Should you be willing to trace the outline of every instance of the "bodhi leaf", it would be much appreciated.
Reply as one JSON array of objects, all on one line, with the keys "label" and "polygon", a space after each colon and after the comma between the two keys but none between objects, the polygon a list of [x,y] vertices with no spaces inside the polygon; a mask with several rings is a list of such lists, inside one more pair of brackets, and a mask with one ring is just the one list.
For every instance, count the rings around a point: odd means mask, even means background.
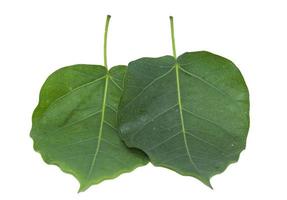
[{"label": "bodhi leaf", "polygon": [[153,164],[167,167],[185,175],[190,175],[196,177],[208,185],[210,177],[221,172],[231,163],[237,161],[240,153],[244,148],[249,124],[248,112],[249,108],[248,91],[240,73],[233,63],[219,56],[206,52],[185,53],[176,60],[171,55],[159,58],[145,58],[134,61],[129,64],[125,82],[125,89],[119,109],[119,120],[121,136],[128,146],[142,149],[148,156]]},{"label": "bodhi leaf", "polygon": [[106,179],[114,178],[122,173],[130,171],[137,167],[147,163],[145,156],[139,152],[126,147],[120,139],[118,135],[116,114],[119,101],[122,91],[122,79],[126,70],[126,66],[120,66],[114,67],[108,72],[106,68],[102,66],[90,65],[76,65],[63,68],[57,71],[50,76],[44,84],[41,90],[39,103],[33,114],[33,124],[31,135],[34,141],[34,147],[36,151],[40,152],[45,162],[57,165],[64,171],[73,174],[79,181],[81,185],[80,191],[87,189],[90,185],[98,183]]},{"label": "bodhi leaf", "polygon": [[120,136],[129,147],[135,147],[141,149],[147,154],[154,165],[167,167],[183,175],[189,175],[197,178],[210,187],[210,178],[214,175],[222,172],[229,164],[238,161],[240,152],[244,149],[249,125],[249,99],[248,90],[241,74],[237,67],[229,60],[208,52],[203,51],[186,53],[178,57],[166,56],[158,58],[142,58],[129,63],[125,79],[123,96],[119,108],[119,120]]},{"label": "bodhi leaf", "polygon": [[123,82],[123,78],[126,71],[126,66],[118,66],[114,67],[108,71],[105,58],[105,66],[95,65],[77,65],[61,68],[48,77],[41,89],[39,103],[33,114],[31,136],[34,141],[34,149],[40,153],[46,163],[58,165],[62,170],[75,176],[81,184],[79,191],[83,191],[93,184],[96,184],[104,180],[114,178],[123,173],[131,171],[137,167],[144,165],[148,162],[146,156],[141,152],[137,150],[127,148],[123,142],[119,138],[117,127],[117,115],[119,102],[122,92]]}]

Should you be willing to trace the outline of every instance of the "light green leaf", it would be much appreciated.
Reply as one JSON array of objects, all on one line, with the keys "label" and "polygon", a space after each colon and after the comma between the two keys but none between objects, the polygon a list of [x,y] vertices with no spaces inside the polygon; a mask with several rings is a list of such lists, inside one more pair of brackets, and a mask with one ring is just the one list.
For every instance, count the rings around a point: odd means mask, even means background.
[{"label": "light green leaf", "polygon": [[240,152],[244,149],[249,125],[249,98],[248,91],[243,78],[237,67],[229,60],[211,53],[202,51],[183,54],[176,59],[170,55],[158,58],[142,58],[129,63],[125,79],[123,96],[119,108],[119,120],[120,136],[128,146],[142,149],[148,156],[153,164],[169,168],[183,175],[189,175],[197,178],[211,187],[210,182],[210,177],[223,171],[229,164],[238,160]]},{"label": "light green leaf", "polygon": [[36,151],[40,152],[43,158],[46,163],[58,165],[65,172],[70,173],[78,179],[81,185],[80,190],[81,192],[93,184],[99,183],[104,180],[114,178],[122,173],[131,171],[137,167],[148,163],[145,155],[138,151],[126,147],[120,139],[118,135],[117,122],[118,103],[122,93],[122,83],[126,68],[125,66],[118,66],[114,67],[108,72],[104,66],[90,65],[76,65],[63,68],[51,74],[44,84],[41,90],[39,103],[33,114],[33,124],[31,132],[31,136],[34,141],[34,147]]}]

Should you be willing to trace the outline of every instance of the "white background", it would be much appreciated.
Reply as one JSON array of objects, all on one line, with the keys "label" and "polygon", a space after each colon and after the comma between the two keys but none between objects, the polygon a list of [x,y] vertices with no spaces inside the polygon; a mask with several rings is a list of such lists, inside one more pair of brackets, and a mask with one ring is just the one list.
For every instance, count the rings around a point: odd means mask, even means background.
[{"label": "white background", "polygon": [[[258,199],[287,199],[287,166],[286,162],[287,156],[287,99],[286,95],[287,91],[287,7],[284,0],[237,0],[202,0],[198,1],[188,0],[101,0],[51,0],[47,1],[35,0],[0,0],[0,89],[1,93],[0,114],[1,119],[0,132],[0,200],[12,199],[49,200],[58,199],[67,200],[80,199],[84,200],[97,199],[197,199],[227,200]],[[29,134],[32,112],[37,103],[40,88],[49,74],[60,67],[79,63],[94,64],[103,64],[103,32],[106,14],[112,14],[108,42],[108,65],[126,64],[130,61],[145,56],[155,57],[171,54],[171,48],[169,24],[169,14],[175,17],[175,31],[178,55],[187,51],[207,50],[228,58],[235,62],[243,74],[250,90],[251,108],[251,125],[246,149],[241,155],[239,162],[228,167],[225,172],[212,178],[213,191],[194,178],[181,176],[169,170],[149,165],[139,168],[132,172],[92,187],[83,193],[77,194],[79,185],[75,178],[62,172],[55,166],[45,164],[38,153],[34,152]]]}]

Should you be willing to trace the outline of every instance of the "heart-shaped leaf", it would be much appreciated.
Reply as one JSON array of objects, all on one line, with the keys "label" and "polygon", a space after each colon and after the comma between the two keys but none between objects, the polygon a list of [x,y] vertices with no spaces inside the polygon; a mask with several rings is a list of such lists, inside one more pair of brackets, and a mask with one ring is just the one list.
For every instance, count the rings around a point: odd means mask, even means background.
[{"label": "heart-shaped leaf", "polygon": [[117,112],[119,100],[122,92],[122,80],[127,67],[121,66],[114,67],[108,72],[106,68],[102,66],[88,65],[77,65],[63,68],[51,75],[44,84],[41,90],[39,103],[33,115],[33,124],[31,135],[34,141],[34,146],[35,150],[40,152],[46,163],[58,165],[63,171],[73,174],[79,181],[81,185],[80,191],[87,189],[90,185],[98,183],[103,180],[113,178],[124,172],[130,171],[137,167],[147,163],[145,156],[140,152],[127,148],[119,138],[117,128]]},{"label": "heart-shaped leaf", "polygon": [[46,81],[41,89],[39,103],[33,114],[33,124],[31,132],[31,136],[34,141],[34,147],[36,151],[40,152],[43,158],[46,163],[58,165],[65,172],[70,173],[76,177],[81,184],[80,191],[83,191],[93,184],[99,183],[104,180],[113,178],[125,172],[129,172],[139,166],[144,165],[148,162],[146,156],[141,152],[137,150],[127,148],[123,142],[119,138],[117,127],[117,115],[119,102],[122,92],[123,82],[123,78],[126,71],[126,66],[117,66],[108,71],[106,65],[106,53],[105,56],[105,66],[95,65],[78,65],[62,68],[53,73]]},{"label": "heart-shaped leaf", "polygon": [[157,58],[142,58],[129,63],[125,79],[123,96],[119,108],[119,116],[120,136],[129,147],[135,147],[144,151],[149,157],[153,164],[169,168],[183,175],[188,175],[196,177],[210,187],[210,177],[223,171],[229,164],[238,160],[240,152],[244,149],[249,125],[249,99],[248,90],[241,74],[237,67],[230,61],[217,55],[207,52],[198,52],[186,53],[176,58],[174,39],[173,40],[174,57],[168,56]]}]

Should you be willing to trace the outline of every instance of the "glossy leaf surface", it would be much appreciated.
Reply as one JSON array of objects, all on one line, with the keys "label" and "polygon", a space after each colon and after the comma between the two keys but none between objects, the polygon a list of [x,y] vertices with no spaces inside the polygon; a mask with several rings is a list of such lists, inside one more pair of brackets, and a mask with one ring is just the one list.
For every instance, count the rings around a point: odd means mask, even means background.
[{"label": "glossy leaf surface", "polygon": [[79,181],[81,185],[80,190],[81,192],[93,184],[98,183],[106,179],[114,178],[122,173],[127,172],[147,163],[146,156],[141,152],[126,147],[119,137],[117,129],[117,113],[119,101],[122,93],[123,77],[126,71],[126,66],[118,66],[114,67],[108,72],[104,66],[92,65],[76,65],[63,68],[53,73],[46,81],[41,89],[39,103],[33,114],[33,124],[31,132],[31,136],[34,141],[34,147],[36,151],[40,152],[46,163],[58,165],[64,171],[73,174]]},{"label": "glossy leaf surface", "polygon": [[247,87],[240,72],[232,62],[224,58],[208,52],[194,52],[183,54],[176,59],[170,55],[158,58],[144,58],[134,61],[129,64],[124,83],[125,87],[119,109],[119,118],[120,136],[129,147],[135,147],[144,151],[149,157],[153,164],[169,168],[183,175],[193,176],[210,186],[210,177],[223,171],[229,164],[238,160],[240,152],[244,149],[249,125],[249,96]]}]

